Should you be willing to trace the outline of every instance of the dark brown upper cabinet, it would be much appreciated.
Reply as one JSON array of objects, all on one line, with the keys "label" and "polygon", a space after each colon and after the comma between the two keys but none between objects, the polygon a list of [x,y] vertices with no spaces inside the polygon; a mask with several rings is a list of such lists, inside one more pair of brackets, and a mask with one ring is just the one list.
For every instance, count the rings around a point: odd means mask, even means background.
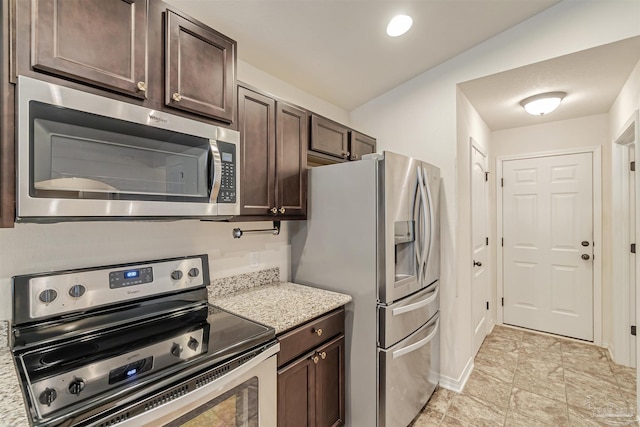
[{"label": "dark brown upper cabinet", "polygon": [[373,138],[368,136],[352,130],[350,133],[350,155],[349,160],[360,160],[363,155],[370,154],[376,152],[376,140]]},{"label": "dark brown upper cabinet", "polygon": [[306,215],[307,186],[306,181],[306,149],[308,138],[308,117],[306,111],[276,100],[271,97],[243,87],[238,87],[238,128],[240,132],[241,166],[241,216],[261,217],[253,219],[298,219]]},{"label": "dark brown upper cabinet", "polygon": [[310,152],[324,156],[329,156],[332,158],[346,160],[349,156],[348,144],[349,140],[349,129],[345,126],[318,115],[312,113],[311,120],[311,131]]},{"label": "dark brown upper cabinet", "polygon": [[146,98],[147,80],[147,28],[148,0],[39,0],[32,2],[32,18],[33,68],[39,70],[140,98]]},{"label": "dark brown upper cabinet", "polygon": [[232,123],[234,114],[234,105],[236,42],[209,28],[205,27],[171,11],[166,11],[165,52],[165,105]]}]

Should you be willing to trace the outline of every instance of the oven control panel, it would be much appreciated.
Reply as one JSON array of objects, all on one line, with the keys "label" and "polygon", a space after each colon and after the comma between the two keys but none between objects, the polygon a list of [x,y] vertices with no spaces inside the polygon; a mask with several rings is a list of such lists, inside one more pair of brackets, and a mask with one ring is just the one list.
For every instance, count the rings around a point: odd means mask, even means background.
[{"label": "oven control panel", "polygon": [[157,295],[206,286],[209,282],[207,255],[194,256],[163,260],[79,270],[71,272],[60,272],[27,276],[17,276],[13,278],[14,296],[14,323],[19,324],[36,320],[70,313]]},{"label": "oven control panel", "polygon": [[41,418],[60,409],[126,384],[130,384],[139,379],[204,353],[206,347],[203,343],[205,329],[201,328],[146,347],[111,358],[99,361],[31,384],[31,388],[35,407]]}]

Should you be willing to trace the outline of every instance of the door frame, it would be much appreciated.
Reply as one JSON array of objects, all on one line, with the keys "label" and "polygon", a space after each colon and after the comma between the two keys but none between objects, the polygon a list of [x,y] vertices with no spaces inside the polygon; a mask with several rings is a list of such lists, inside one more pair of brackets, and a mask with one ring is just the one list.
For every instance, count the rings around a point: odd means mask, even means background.
[{"label": "door frame", "polygon": [[[603,243],[602,232],[602,181],[601,146],[592,146],[572,149],[555,150],[514,155],[497,156],[496,161],[496,189],[496,211],[497,223],[495,240],[501,243],[503,223],[503,193],[501,183],[503,175],[503,161],[519,160],[543,157],[588,153],[592,153],[593,205],[594,256],[593,269],[593,336],[595,345],[602,346],[602,247]],[[496,299],[497,315],[496,324],[504,325],[504,310],[502,304],[504,280],[503,249],[502,244],[497,244],[496,259],[497,268],[496,272],[497,300]]]},{"label": "door frame", "polygon": [[[638,228],[638,207],[637,184],[638,180],[626,165],[635,160],[630,154],[630,147],[635,146],[635,157],[638,157],[638,111],[636,110],[617,133],[613,140],[612,155],[612,208],[612,299],[613,304],[630,295],[631,263],[629,257],[629,244],[634,243],[639,243],[635,237],[630,235],[630,221],[634,220],[636,224],[636,233]],[[629,304],[622,304],[618,311],[613,309],[612,318],[613,327],[611,339],[609,343],[609,350],[615,362],[631,367],[631,348],[633,344],[633,339],[630,330],[631,325],[638,323],[631,319]],[[636,185],[636,218],[630,218],[630,206],[628,197],[631,181],[635,178]],[[613,220],[620,215],[620,221]],[[636,300],[636,312],[638,307]]]},{"label": "door frame", "polygon": [[[486,160],[487,173],[489,172],[490,160],[488,151],[472,137],[470,137],[469,164],[469,199],[471,216],[469,225],[471,230],[470,237],[470,260],[473,260],[474,255],[473,238],[473,167],[473,150],[475,149],[480,153],[485,156]],[[487,285],[485,297],[489,302],[491,299],[491,269],[492,267],[490,246],[487,246],[487,264],[485,273],[487,276]],[[489,186],[487,180],[485,199],[485,217],[487,237],[489,237],[491,231],[490,222],[490,209]],[[491,310],[486,310],[484,330],[484,336],[486,337],[493,326],[494,322],[491,314]],[[473,331],[475,327],[473,317],[473,307],[471,313],[472,337],[472,347],[475,357],[475,347]],[[473,288],[474,274],[474,268],[469,262],[471,285]],[[470,296],[473,304],[473,291]]]}]

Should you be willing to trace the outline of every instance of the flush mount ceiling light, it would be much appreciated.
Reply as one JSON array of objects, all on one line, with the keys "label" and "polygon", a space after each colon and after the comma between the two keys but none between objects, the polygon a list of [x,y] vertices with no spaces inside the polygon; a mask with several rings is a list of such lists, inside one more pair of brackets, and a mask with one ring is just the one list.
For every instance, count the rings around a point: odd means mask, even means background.
[{"label": "flush mount ceiling light", "polygon": [[549,113],[555,110],[566,95],[566,92],[550,92],[532,96],[524,99],[519,103],[530,115],[539,115],[541,116]]},{"label": "flush mount ceiling light", "polygon": [[396,37],[404,34],[411,28],[412,24],[412,18],[409,16],[400,14],[392,18],[387,27],[387,34],[392,37]]}]

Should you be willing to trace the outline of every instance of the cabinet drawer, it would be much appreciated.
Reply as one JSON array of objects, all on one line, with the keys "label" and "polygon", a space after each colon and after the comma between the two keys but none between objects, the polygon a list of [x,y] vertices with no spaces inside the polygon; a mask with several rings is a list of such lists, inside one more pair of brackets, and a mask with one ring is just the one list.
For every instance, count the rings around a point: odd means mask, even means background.
[{"label": "cabinet drawer", "polygon": [[280,351],[278,354],[278,367],[282,366],[300,355],[313,349],[322,343],[339,334],[344,333],[344,308],[341,309],[309,322],[297,328],[278,337],[280,344]]}]

